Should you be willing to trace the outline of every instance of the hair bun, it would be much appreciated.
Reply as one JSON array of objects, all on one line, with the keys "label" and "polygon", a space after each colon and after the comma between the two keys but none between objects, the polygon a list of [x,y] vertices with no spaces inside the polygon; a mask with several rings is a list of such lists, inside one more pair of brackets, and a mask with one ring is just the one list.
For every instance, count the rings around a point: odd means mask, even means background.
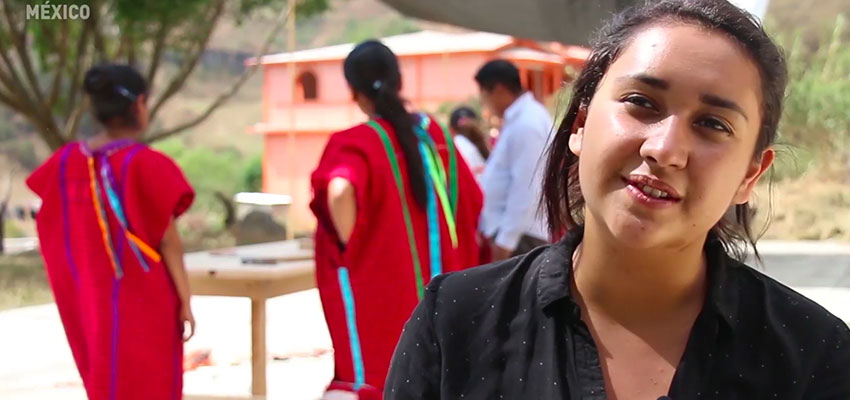
[{"label": "hair bun", "polygon": [[93,96],[106,94],[112,91],[114,84],[113,80],[106,68],[102,67],[92,67],[86,74],[84,78],[84,89],[88,94]]}]

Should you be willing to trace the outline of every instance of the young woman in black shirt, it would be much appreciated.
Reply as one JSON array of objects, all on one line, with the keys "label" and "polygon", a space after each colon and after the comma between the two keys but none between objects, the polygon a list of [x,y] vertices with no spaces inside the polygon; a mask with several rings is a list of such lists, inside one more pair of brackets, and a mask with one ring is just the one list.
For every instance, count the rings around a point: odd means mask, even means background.
[{"label": "young woman in black shirt", "polygon": [[[784,56],[755,19],[724,0],[657,0],[619,14],[600,31],[585,67],[574,84],[570,105],[553,140],[546,165],[543,202],[553,232],[567,232],[560,242],[499,263],[435,278],[409,322],[396,349],[385,389],[385,399],[744,399],[850,399],[850,333],[846,324],[813,302],[741,262],[746,245],[755,245],[749,203],[753,188],[770,166],[787,78]],[[723,218],[731,206],[735,218]]]}]

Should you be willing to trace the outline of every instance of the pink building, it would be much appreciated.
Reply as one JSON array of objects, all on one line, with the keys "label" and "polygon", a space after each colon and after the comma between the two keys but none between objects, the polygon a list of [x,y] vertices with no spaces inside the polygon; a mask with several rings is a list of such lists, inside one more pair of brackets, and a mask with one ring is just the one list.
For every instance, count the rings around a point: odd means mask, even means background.
[{"label": "pink building", "polygon": [[[263,120],[250,128],[251,132],[264,135],[263,192],[291,195],[290,227],[295,233],[314,229],[315,221],[308,207],[311,194],[309,180],[310,174],[317,163],[329,134],[366,121],[366,117],[355,104],[343,75],[342,63],[355,44],[345,44],[262,57],[264,80],[262,99]],[[566,65],[580,67],[588,52],[581,47],[544,44],[492,33],[448,33],[424,31],[381,39],[399,57],[402,74],[402,95],[415,110],[434,111],[445,103],[466,102],[478,96],[478,89],[473,76],[487,60],[498,58],[511,59],[520,69],[523,85],[541,99],[551,96],[562,84]]]}]

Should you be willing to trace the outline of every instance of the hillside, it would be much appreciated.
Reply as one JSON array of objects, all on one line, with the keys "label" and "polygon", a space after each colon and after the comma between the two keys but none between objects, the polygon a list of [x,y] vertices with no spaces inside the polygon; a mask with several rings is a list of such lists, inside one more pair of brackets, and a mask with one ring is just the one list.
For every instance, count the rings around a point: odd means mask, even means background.
[{"label": "hillside", "polygon": [[[260,94],[262,83],[259,73],[249,81],[235,97],[201,125],[158,146],[172,152],[181,152],[181,163],[195,163],[190,169],[203,172],[189,178],[199,186],[202,203],[210,209],[201,210],[200,225],[216,227],[220,224],[219,212],[211,198],[213,189],[231,193],[241,189],[245,177],[254,168],[262,147],[262,137],[245,134],[246,127],[261,119]],[[310,48],[414,31],[422,29],[457,30],[461,28],[425,22],[404,17],[378,0],[331,0],[332,8],[324,14],[301,20],[297,23],[297,48]],[[846,0],[816,0],[808,0],[772,0],[766,20],[768,30],[779,36],[788,36],[798,31],[802,34],[807,48],[814,49],[824,45],[823,40],[834,25],[835,16],[842,13],[850,17],[850,3]],[[26,124],[4,109],[0,109],[0,171],[17,170],[13,184],[13,204],[24,204],[32,198],[23,185],[23,179],[31,168],[48,155],[47,149],[27,128]],[[217,58],[211,57],[188,82],[188,87],[171,101],[161,114],[160,124],[172,126],[198,112],[237,78],[237,71],[215,65]],[[231,19],[225,20],[216,30],[211,40],[210,53],[243,58],[253,55],[275,22],[267,15],[257,15],[241,24]],[[286,51],[286,35],[282,32],[274,42],[271,52]],[[770,233],[771,237],[795,237],[794,226]],[[219,171],[223,178],[211,180],[207,173],[212,170]],[[28,223],[16,228],[16,232],[32,233]],[[784,202],[783,208],[796,208],[794,204]],[[850,233],[843,232],[840,237],[850,240]],[[806,232],[805,237],[817,237],[816,233]],[[845,37],[850,38],[850,29],[845,29]],[[5,188],[5,182],[0,181],[0,192]]]}]

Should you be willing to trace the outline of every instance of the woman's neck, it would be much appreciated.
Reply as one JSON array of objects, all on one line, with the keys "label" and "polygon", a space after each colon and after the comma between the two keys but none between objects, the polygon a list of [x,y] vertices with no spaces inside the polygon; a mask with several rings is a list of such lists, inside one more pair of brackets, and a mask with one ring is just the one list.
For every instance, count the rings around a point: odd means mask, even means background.
[{"label": "woman's neck", "polygon": [[661,319],[674,313],[693,308],[704,301],[706,286],[706,265],[703,253],[704,240],[673,248],[649,249],[636,249],[617,242],[607,229],[588,220],[582,242],[574,255],[573,284],[581,303],[618,319],[640,320]]},{"label": "woman's neck", "polygon": [[121,129],[117,129],[115,130],[103,131],[97,134],[86,141],[90,148],[95,149],[114,141],[126,139],[135,139],[139,136],[137,130]]}]

